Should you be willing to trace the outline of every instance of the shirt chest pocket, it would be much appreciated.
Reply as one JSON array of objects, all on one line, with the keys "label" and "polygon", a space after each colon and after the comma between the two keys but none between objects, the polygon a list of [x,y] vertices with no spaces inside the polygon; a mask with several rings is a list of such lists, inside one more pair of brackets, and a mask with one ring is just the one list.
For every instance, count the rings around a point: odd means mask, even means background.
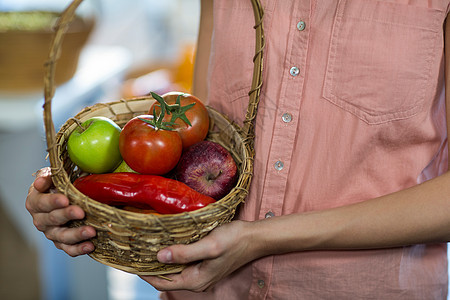
[{"label": "shirt chest pocket", "polygon": [[395,120],[408,118],[420,112],[433,90],[431,76],[432,66],[442,53],[437,43],[442,36],[442,23],[444,12],[438,10],[388,2],[368,0],[341,0],[338,5],[338,9],[333,27],[323,91],[324,98],[369,124],[378,124]]}]

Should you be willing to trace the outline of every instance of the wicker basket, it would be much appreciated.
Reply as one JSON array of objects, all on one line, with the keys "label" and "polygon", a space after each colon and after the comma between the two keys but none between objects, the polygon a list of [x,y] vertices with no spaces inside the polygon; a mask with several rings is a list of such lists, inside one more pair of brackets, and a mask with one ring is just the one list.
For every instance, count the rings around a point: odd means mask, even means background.
[{"label": "wicker basket", "polygon": [[97,231],[97,236],[92,240],[96,250],[89,256],[104,264],[128,272],[140,275],[159,275],[180,272],[185,265],[171,265],[159,263],[156,258],[157,252],[164,247],[175,244],[186,244],[197,241],[218,226],[232,220],[238,205],[244,201],[247,195],[253,172],[253,163],[254,119],[256,115],[262,80],[263,28],[262,24],[263,10],[258,0],[251,0],[254,9],[256,25],[256,53],[254,59],[254,73],[247,114],[242,129],[225,116],[212,108],[208,107],[211,123],[207,139],[218,142],[230,151],[238,164],[240,174],[237,184],[228,195],[216,202],[193,212],[169,215],[148,215],[121,210],[95,201],[83,195],[70,183],[80,175],[78,169],[69,159],[66,148],[67,138],[76,126],[74,118],[83,121],[93,116],[104,116],[112,119],[122,126],[133,117],[146,112],[154,100],[150,97],[141,97],[97,104],[86,108],[65,123],[56,135],[51,113],[51,103],[54,92],[54,71],[62,39],[76,9],[83,0],[74,0],[62,14],[59,21],[46,66],[45,87],[44,119],[48,149],[54,183],[57,189],[67,195],[71,202],[82,207],[86,213],[86,219],[74,223],[74,226],[87,225],[93,226]]},{"label": "wicker basket", "polygon": [[[0,90],[13,92],[18,91],[38,91],[43,89],[44,85],[43,78],[44,74],[42,66],[46,60],[48,54],[48,50],[52,40],[53,32],[50,25],[48,29],[41,28],[34,30],[29,30],[15,29],[0,31],[0,60],[1,64],[0,73]],[[62,47],[62,54],[58,61],[60,67],[56,73],[55,80],[55,84],[59,85],[67,81],[72,78],[76,71],[80,54],[91,33],[94,25],[94,20],[86,19],[77,16],[67,32],[65,41]],[[45,14],[56,19],[59,15],[55,12],[44,12],[30,11],[22,14],[31,14],[36,13]],[[8,14],[7,11],[2,14]]]}]

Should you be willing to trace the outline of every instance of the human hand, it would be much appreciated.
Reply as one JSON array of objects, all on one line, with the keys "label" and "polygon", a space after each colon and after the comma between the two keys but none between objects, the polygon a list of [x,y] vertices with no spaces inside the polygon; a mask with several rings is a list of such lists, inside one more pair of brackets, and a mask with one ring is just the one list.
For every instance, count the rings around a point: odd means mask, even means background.
[{"label": "human hand", "polygon": [[76,228],[70,228],[64,224],[72,220],[83,219],[85,215],[84,211],[78,206],[70,205],[67,197],[63,194],[50,192],[51,187],[53,186],[50,168],[43,168],[38,173],[36,178],[31,186],[30,186],[26,200],[26,208],[31,215],[35,226],[39,231],[43,232],[48,239],[54,242],[55,246],[73,257],[89,253],[94,250],[94,245],[89,241],[85,241],[96,235],[95,228],[88,226],[84,226]]},{"label": "human hand", "polygon": [[178,263],[182,264],[195,263],[185,268],[181,273],[177,274],[166,275],[170,280],[154,276],[139,276],[144,280],[160,291],[179,290],[188,290],[196,292],[204,291],[211,287],[220,280],[247,263],[255,259],[260,257],[259,243],[255,242],[251,230],[252,222],[234,221],[215,229],[208,235],[199,241],[189,245],[174,245],[163,249],[158,252],[157,257],[160,262],[167,263]]}]

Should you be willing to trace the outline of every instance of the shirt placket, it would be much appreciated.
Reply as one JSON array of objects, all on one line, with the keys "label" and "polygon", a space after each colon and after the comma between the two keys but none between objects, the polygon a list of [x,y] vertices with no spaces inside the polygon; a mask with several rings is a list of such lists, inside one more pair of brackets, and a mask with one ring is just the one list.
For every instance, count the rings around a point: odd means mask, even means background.
[{"label": "shirt placket", "polygon": [[[286,52],[283,75],[280,96],[275,114],[273,135],[268,158],[269,160],[264,183],[265,187],[263,192],[259,214],[260,219],[278,216],[282,214],[284,196],[290,168],[290,162],[292,155],[299,122],[300,110],[305,79],[305,73],[309,34],[308,21],[310,17],[310,5],[305,1],[295,1],[289,31],[289,37]],[[250,292],[251,299],[265,299],[269,294],[273,268],[273,257],[267,257],[253,263],[253,280]]]}]

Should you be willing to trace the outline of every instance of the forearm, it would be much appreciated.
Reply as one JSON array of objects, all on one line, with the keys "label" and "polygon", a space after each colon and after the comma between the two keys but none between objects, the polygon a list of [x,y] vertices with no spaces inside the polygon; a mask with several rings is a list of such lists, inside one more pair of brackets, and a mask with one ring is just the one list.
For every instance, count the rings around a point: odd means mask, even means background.
[{"label": "forearm", "polygon": [[295,214],[267,219],[249,224],[253,233],[254,245],[259,256],[297,251],[327,249],[358,249],[381,248],[423,243],[445,242],[450,241],[450,173],[446,174],[417,186],[388,195],[355,204],[327,210],[300,214]]}]

